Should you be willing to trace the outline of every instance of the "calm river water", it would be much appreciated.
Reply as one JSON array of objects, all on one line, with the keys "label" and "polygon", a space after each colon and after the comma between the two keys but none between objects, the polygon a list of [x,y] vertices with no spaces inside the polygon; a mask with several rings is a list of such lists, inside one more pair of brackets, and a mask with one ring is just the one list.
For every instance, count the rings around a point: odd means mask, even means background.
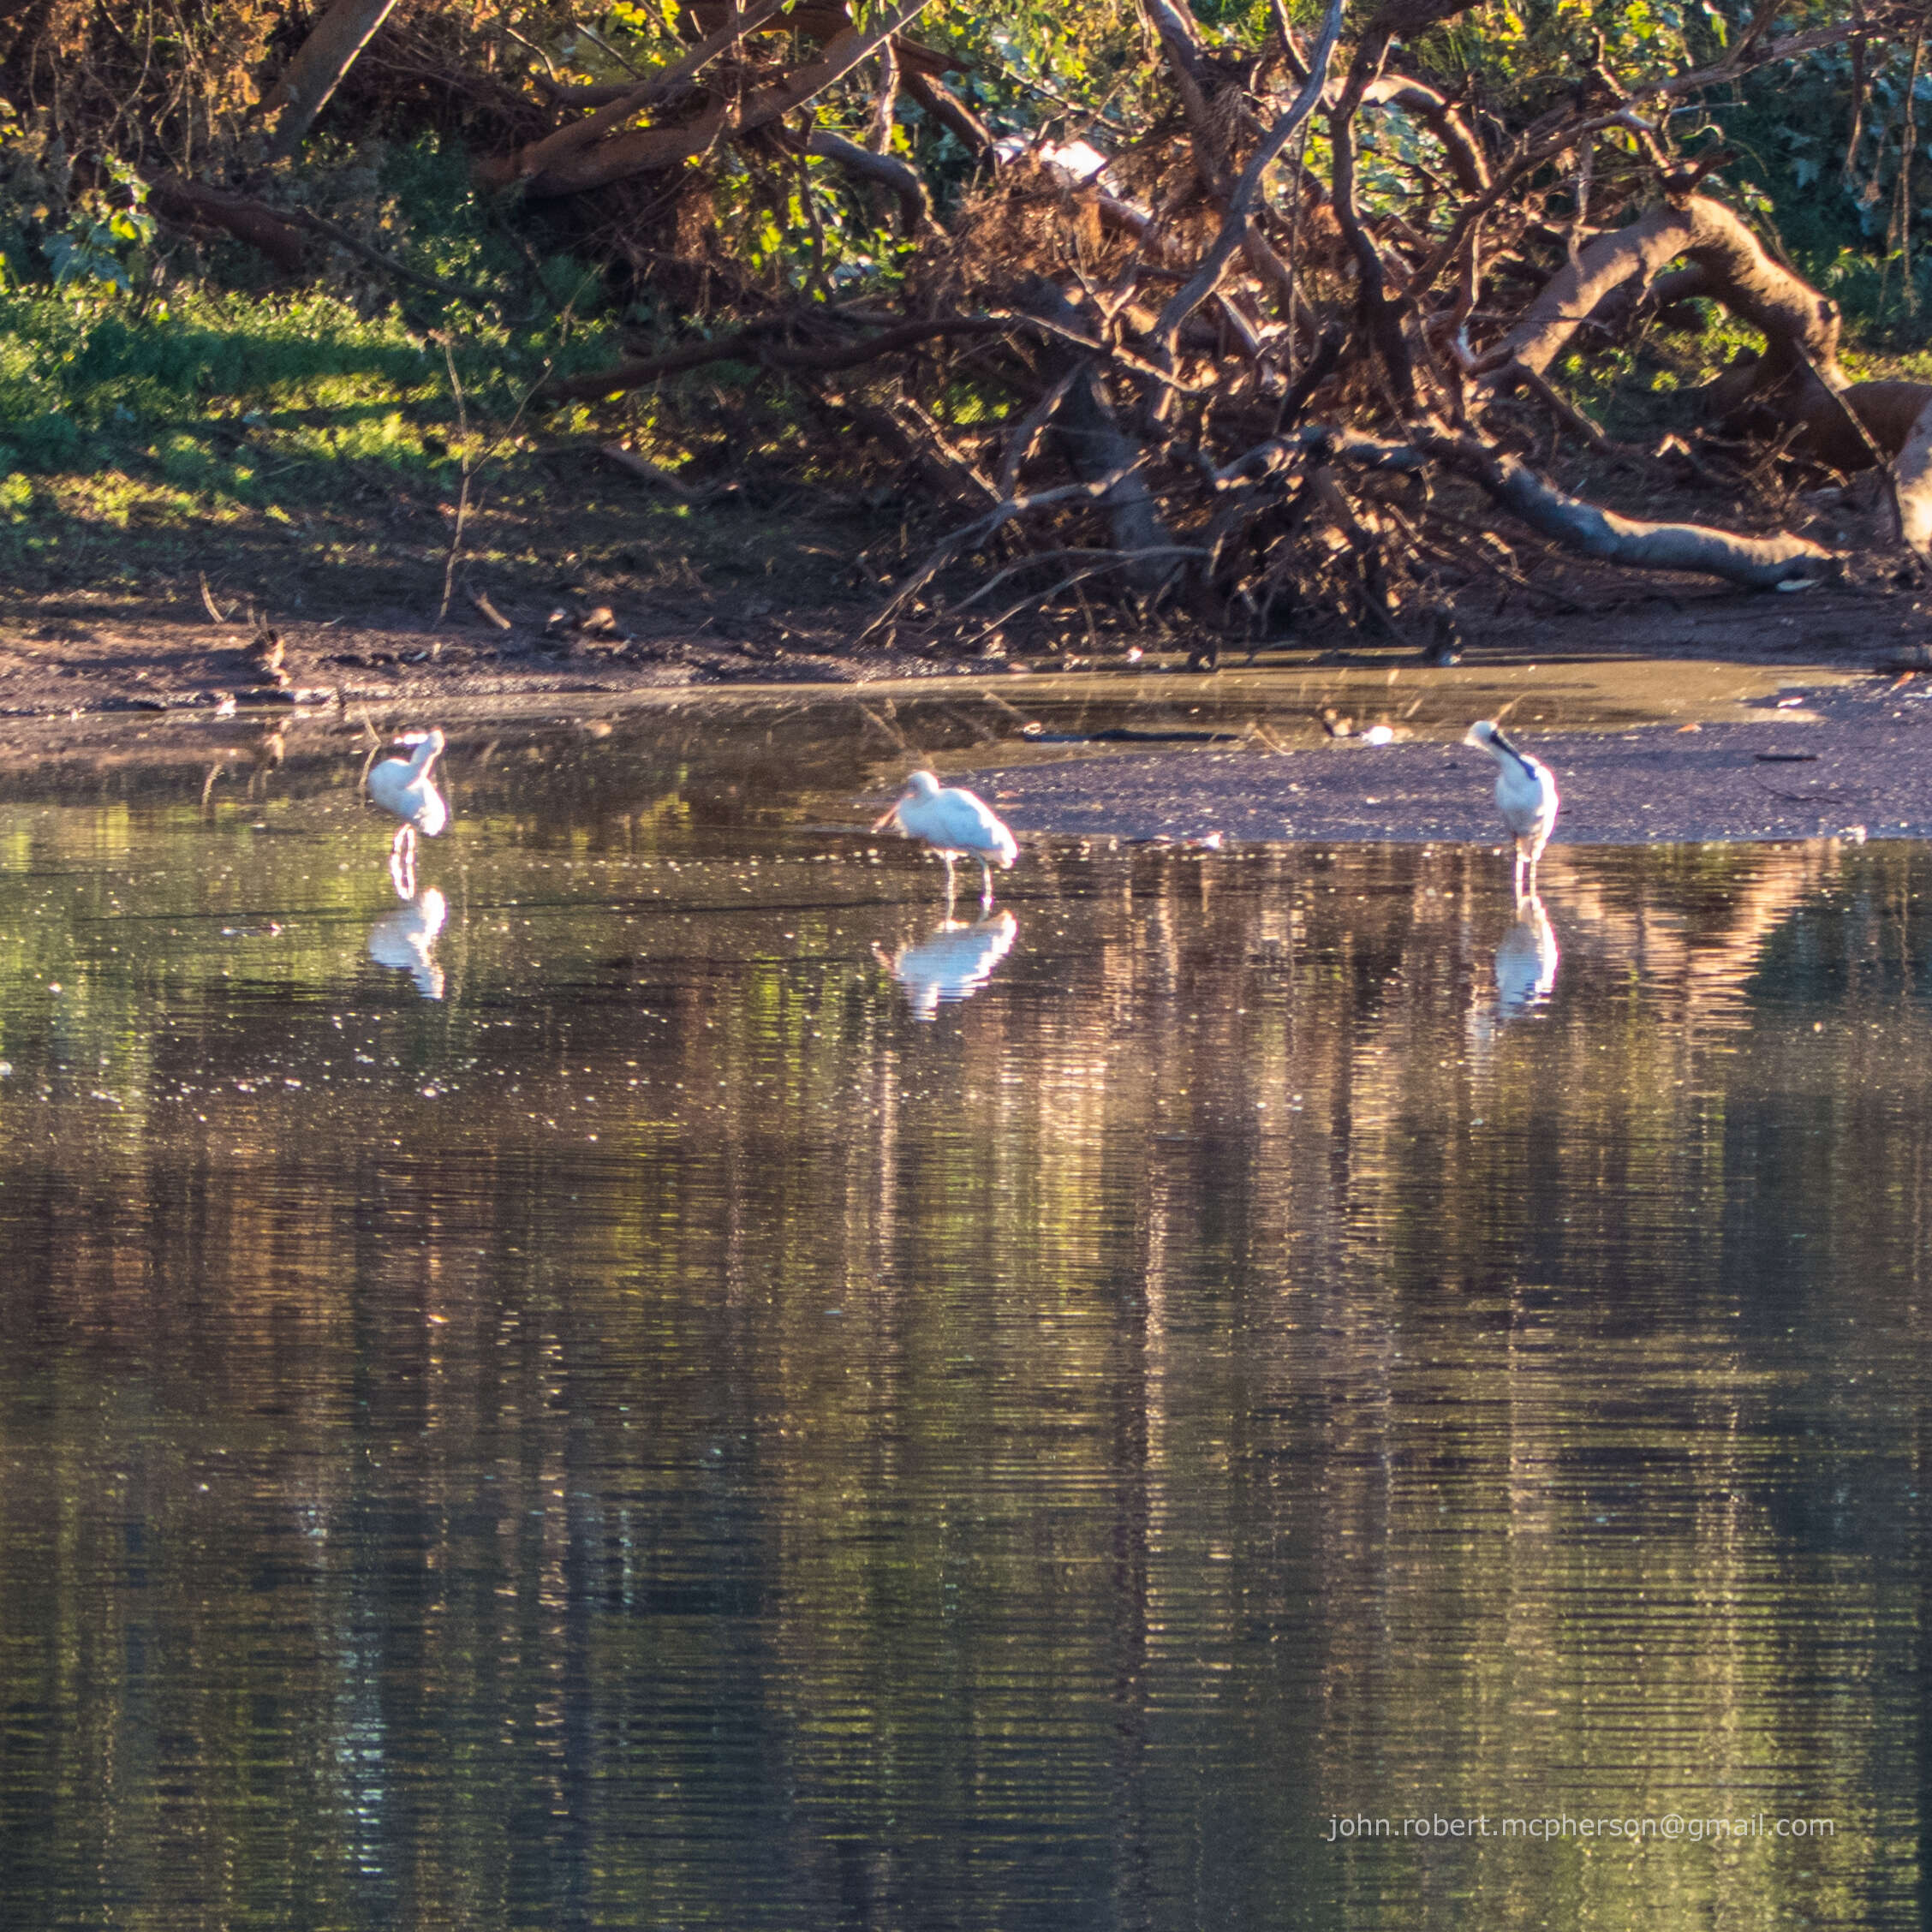
[{"label": "calm river water", "polygon": [[[1932,1631],[1932,855],[1907,844],[1552,851],[1539,918],[1513,916],[1503,861],[1458,848],[1252,846],[1219,854],[1062,844],[1029,851],[991,919],[941,931],[938,868],[851,827],[864,761],[719,737],[629,735],[453,744],[454,829],[423,850],[420,902],[397,906],[349,751],[226,778],[134,765],[0,808],[0,1919],[27,1928],[1255,1928],[1913,1926],[1927,1887],[1925,1663]],[[1576,1822],[1677,1817],[1685,1836],[1629,1840]]]}]

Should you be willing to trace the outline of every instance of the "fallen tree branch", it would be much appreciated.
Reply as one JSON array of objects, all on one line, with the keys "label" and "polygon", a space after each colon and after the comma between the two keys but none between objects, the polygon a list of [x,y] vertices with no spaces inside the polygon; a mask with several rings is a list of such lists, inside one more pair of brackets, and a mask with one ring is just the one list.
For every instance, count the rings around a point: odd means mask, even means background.
[{"label": "fallen tree branch", "polygon": [[1079,364],[1070,364],[1012,433],[1003,460],[998,484],[1002,499],[1012,496],[1021,468],[1030,457],[1039,437],[1051,421],[1080,372]]},{"label": "fallen tree branch", "polygon": [[898,200],[907,236],[916,235],[933,228],[932,206],[922,176],[914,168],[892,155],[867,149],[826,128],[814,128],[807,140],[807,154],[831,160],[849,173],[883,187]]},{"label": "fallen tree branch", "polygon": [[1923,558],[1932,555],[1932,392],[1929,392],[1926,404],[1913,424],[1890,468],[1901,539],[1917,557]]},{"label": "fallen tree branch", "polygon": [[[1783,345],[1797,343],[1828,380],[1836,366],[1839,321],[1837,307],[1774,259],[1737,213],[1710,197],[1692,194],[1678,204],[1661,204],[1625,227],[1598,236],[1545,285],[1518,322],[1483,360],[1504,366],[1512,362],[1541,376],[1547,370],[1582,323],[1622,284],[1635,278],[1645,288],[1681,255],[1704,270],[1710,292],[1765,334],[1775,356]],[[1772,380],[1792,371],[1789,359],[1771,369]]]},{"label": "fallen tree branch", "polygon": [[933,120],[951,132],[965,150],[977,160],[986,161],[993,156],[994,142],[989,128],[944,83],[911,66],[903,69],[903,87]]},{"label": "fallen tree branch", "polygon": [[[808,319],[817,322],[821,317],[793,312],[754,323],[730,336],[614,365],[605,370],[552,381],[541,392],[546,400],[593,400],[637,388],[664,377],[721,361],[749,360],[772,369],[828,372],[850,367],[939,337],[1037,332],[1118,364],[1135,373],[1188,392],[1189,386],[1116,345],[1098,341],[1059,318],[1032,314],[998,314],[943,318],[897,325],[858,343],[815,349],[767,343],[770,337]],[[847,321],[854,318],[827,314],[825,321]]]},{"label": "fallen tree branch", "polygon": [[286,273],[299,274],[307,265],[307,251],[301,234],[281,213],[256,200],[173,175],[163,175],[149,184],[149,206],[172,226],[188,228],[198,226],[219,228],[267,257]]},{"label": "fallen tree branch", "polygon": [[1559,490],[1512,455],[1492,450],[1472,437],[1425,430],[1400,443],[1325,426],[1314,426],[1249,452],[1237,464],[1280,461],[1291,451],[1314,462],[1410,473],[1436,463],[1475,482],[1497,504],[1538,534],[1571,553],[1624,566],[1711,575],[1752,590],[1801,588],[1834,578],[1841,568],[1834,554],[1809,540],[1787,534],[1757,538],[1697,524],[1655,522],[1623,516]]},{"label": "fallen tree branch", "polygon": [[637,388],[667,376],[723,361],[745,360],[772,368],[829,373],[854,367],[921,343],[946,337],[994,334],[1013,328],[1015,319],[987,316],[955,317],[905,324],[854,343],[812,348],[774,343],[770,339],[800,319],[795,313],[752,324],[730,336],[617,365],[589,374],[553,379],[540,392],[546,401],[596,400]]},{"label": "fallen tree branch", "polygon": [[305,209],[279,207],[175,176],[163,176],[150,185],[149,203],[171,226],[217,226],[264,254],[289,273],[301,272],[307,264],[301,230],[326,238],[396,280],[439,296],[480,307],[498,299],[486,290],[445,281],[413,268],[365,242],[338,224]]},{"label": "fallen tree branch", "polygon": [[1356,121],[1361,104],[1387,51],[1392,33],[1385,24],[1365,33],[1357,47],[1345,86],[1328,115],[1332,160],[1331,206],[1345,242],[1356,259],[1357,333],[1364,349],[1378,355],[1392,384],[1396,408],[1405,416],[1416,408],[1414,368],[1398,310],[1389,299],[1382,254],[1362,219],[1356,193]]},{"label": "fallen tree branch", "polygon": [[[886,18],[865,32],[852,27],[826,45],[820,58],[738,95],[716,98],[690,122],[675,127],[619,132],[587,146],[580,142],[568,150],[556,150],[528,172],[523,155],[486,162],[476,173],[484,186],[502,188],[519,180],[532,198],[552,198],[599,188],[630,176],[667,170],[707,153],[720,143],[757,131],[804,106],[871,57],[891,36],[927,9],[933,0],[903,0]],[[605,127],[623,117],[621,101],[590,118]]]},{"label": "fallen tree branch", "polygon": [[1541,373],[1522,364],[1512,362],[1495,373],[1495,386],[1501,391],[1512,379],[1519,381],[1535,394],[1559,422],[1578,434],[1593,451],[1628,467],[1637,468],[1635,459],[1613,444],[1595,422],[1565,398]]},{"label": "fallen tree branch", "polygon": [[[1574,554],[1625,566],[1708,575],[1752,590],[1804,587],[1836,576],[1840,566],[1833,554],[1811,540],[1783,533],[1774,537],[1750,537],[1702,525],[1657,522],[1623,516],[1561,492],[1512,455],[1489,450],[1473,438],[1434,435],[1416,438],[1416,448],[1475,481],[1497,503],[1534,531]],[[1334,449],[1335,460],[1345,460],[1351,452],[1339,443]]]},{"label": "fallen tree branch", "polygon": [[943,540],[853,641],[862,644],[930,583],[950,561],[964,552],[982,546],[987,540],[1015,520],[1080,499],[1100,503],[1147,460],[1142,455],[1120,471],[1085,482],[1056,487],[1028,497],[1007,498],[985,516],[952,533]]},{"label": "fallen tree branch", "polygon": [[324,237],[395,279],[449,300],[459,301],[474,307],[485,307],[498,299],[488,292],[466,284],[450,283],[409,266],[359,239],[341,225],[304,209],[268,210],[264,211]]},{"label": "fallen tree branch", "polygon": [[397,0],[337,0],[314,25],[294,57],[254,110],[257,114],[283,109],[268,150],[270,161],[284,160],[295,152],[343,78],[394,7]]},{"label": "fallen tree branch", "polygon": [[[1112,478],[1100,499],[1109,516],[1116,546],[1123,552],[1152,552],[1176,541],[1162,521],[1140,471],[1141,448],[1121,426],[1101,387],[1094,360],[1085,356],[1072,365],[1072,379],[1059,405],[1054,424],[1054,436],[1076,474],[1088,480]],[[1044,277],[1036,277],[1025,297],[1029,313],[1064,332],[1077,317],[1058,286]],[[1151,593],[1168,573],[1139,573],[1139,587]]]},{"label": "fallen tree branch", "polygon": [[1435,88],[1410,75],[1384,75],[1369,81],[1363,92],[1363,104],[1392,107],[1423,122],[1447,154],[1452,177],[1464,192],[1480,193],[1490,185],[1489,169],[1476,136],[1456,105]]},{"label": "fallen tree branch", "polygon": [[[1198,546],[1175,546],[1159,550],[1135,553],[1107,552],[1104,559],[1071,572],[1042,591],[1017,600],[987,622],[968,641],[968,647],[988,637],[1026,609],[1049,603],[1066,591],[1129,563],[1141,568],[1154,558],[1166,554],[1178,558],[1204,558],[1208,553]],[[1044,556],[1070,556],[1077,552],[1039,553]]]},{"label": "fallen tree branch", "polygon": [[1539,139],[1527,139],[1482,193],[1465,202],[1457,212],[1448,234],[1410,278],[1404,291],[1412,305],[1418,304],[1443,271],[1475,240],[1481,224],[1511,192],[1541,167],[1592,134],[1613,127],[1651,132],[1650,125],[1625,107],[1568,122]]},{"label": "fallen tree branch", "polygon": [[1330,0],[1320,38],[1309,60],[1310,73],[1287,110],[1278,119],[1241,173],[1228,196],[1221,224],[1214,241],[1190,279],[1166,304],[1151,335],[1155,361],[1172,367],[1174,345],[1183,322],[1215,290],[1246,236],[1261,196],[1266,171],[1284,152],[1295,133],[1319,103],[1342,21],[1343,0]]},{"label": "fallen tree branch", "polygon": [[575,91],[575,102],[593,110],[582,118],[522,149],[515,156],[487,159],[477,165],[477,179],[486,186],[502,188],[516,180],[534,177],[625,125],[641,112],[666,98],[720,53],[729,50],[778,12],[784,0],[754,0],[743,9],[732,8],[724,25],[699,42],[671,66],[629,87],[596,87]]},{"label": "fallen tree branch", "polygon": [[[964,611],[1004,583],[1033,568],[1077,559],[1094,567],[1077,573],[1078,581],[1125,564],[1142,562],[1157,557],[1203,558],[1209,554],[1205,547],[1196,545],[1175,544],[1155,546],[1146,552],[1132,552],[1071,546],[1029,553],[1005,568],[951,607],[953,615]],[[1070,578],[1051,591],[1034,595],[1011,606],[992,622],[994,629],[1031,603],[1052,596],[1077,579]]]}]

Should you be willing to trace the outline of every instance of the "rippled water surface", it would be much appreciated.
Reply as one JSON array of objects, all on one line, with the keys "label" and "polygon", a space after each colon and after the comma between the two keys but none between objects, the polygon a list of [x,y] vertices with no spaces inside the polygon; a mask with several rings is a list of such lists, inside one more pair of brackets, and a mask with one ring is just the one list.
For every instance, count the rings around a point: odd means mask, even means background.
[{"label": "rippled water surface", "polygon": [[[0,1916],[9,1928],[1209,1928],[1908,1926],[1921,1922],[1929,1538],[1932,862],[1914,845],[1552,851],[1538,909],[1513,915],[1502,861],[1452,849],[1032,850],[988,918],[942,923],[937,868],[863,832],[864,759],[712,728],[667,745],[647,730],[451,744],[456,822],[398,906],[349,749],[224,778],[131,766],[0,807]],[[1763,1817],[1744,1838],[1530,1842],[1506,1819]],[[1486,1818],[1488,1835],[1419,1839],[1404,1820]]]}]

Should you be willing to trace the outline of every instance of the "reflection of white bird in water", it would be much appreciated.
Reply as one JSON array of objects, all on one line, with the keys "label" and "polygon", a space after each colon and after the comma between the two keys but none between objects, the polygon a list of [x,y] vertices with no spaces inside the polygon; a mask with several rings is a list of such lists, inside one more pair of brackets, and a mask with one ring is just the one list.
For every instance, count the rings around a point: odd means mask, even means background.
[{"label": "reflection of white bird in water", "polygon": [[1559,956],[1556,936],[1540,897],[1526,893],[1517,899],[1515,918],[1504,933],[1494,952],[1495,999],[1473,1000],[1468,1019],[1468,1037],[1473,1054],[1485,1060],[1507,1024],[1544,1010],[1553,992],[1559,971]]},{"label": "reflection of white bird in water", "polygon": [[947,920],[923,940],[903,945],[893,955],[875,945],[875,957],[905,991],[915,1019],[927,1022],[935,1018],[939,1004],[966,1000],[984,984],[1013,945],[1018,925],[1011,910],[1004,910],[967,925]]},{"label": "reflection of white bird in water", "polygon": [[1535,869],[1557,817],[1559,801],[1554,776],[1540,760],[1524,753],[1491,720],[1472,724],[1464,742],[1486,749],[1500,766],[1495,791],[1498,807],[1517,847],[1516,889],[1519,898],[1534,881]]},{"label": "reflection of white bird in water", "polygon": [[933,772],[920,770],[910,774],[905,792],[871,829],[875,832],[896,820],[903,835],[921,840],[935,850],[946,865],[949,910],[955,891],[954,862],[960,855],[978,858],[982,874],[981,908],[989,908],[993,900],[992,863],[1010,869],[1017,856],[1017,844],[1009,829],[976,794],[961,788],[942,788]]},{"label": "reflection of white bird in water", "polygon": [[377,806],[402,821],[391,844],[391,874],[399,896],[409,899],[414,895],[414,867],[417,834],[434,838],[444,829],[448,817],[447,806],[431,774],[431,767],[444,748],[445,738],[440,729],[397,741],[414,744],[414,754],[407,760],[391,758],[376,764],[367,777],[368,796]]},{"label": "reflection of white bird in water", "polygon": [[367,942],[369,957],[380,966],[409,971],[424,998],[442,999],[444,987],[444,972],[433,960],[433,948],[446,919],[446,902],[438,889],[431,886],[374,922]]},{"label": "reflection of white bird in water", "polygon": [[1555,933],[1541,898],[1530,892],[1518,898],[1515,920],[1497,947],[1494,962],[1499,1017],[1515,1017],[1546,1003],[1553,990],[1560,957]]}]

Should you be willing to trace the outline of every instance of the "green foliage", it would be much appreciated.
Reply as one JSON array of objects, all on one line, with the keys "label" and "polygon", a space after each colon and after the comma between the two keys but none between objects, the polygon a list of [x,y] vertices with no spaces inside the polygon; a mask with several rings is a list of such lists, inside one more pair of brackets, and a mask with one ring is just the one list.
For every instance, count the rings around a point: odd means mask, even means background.
[{"label": "green foliage", "polygon": [[149,188],[126,163],[111,159],[107,164],[111,186],[104,194],[91,198],[102,204],[91,218],[84,212],[70,229],[49,236],[42,245],[52,267],[56,288],[102,282],[131,295],[134,285],[131,277],[144,264],[156,236],[157,224],[146,207]]}]

